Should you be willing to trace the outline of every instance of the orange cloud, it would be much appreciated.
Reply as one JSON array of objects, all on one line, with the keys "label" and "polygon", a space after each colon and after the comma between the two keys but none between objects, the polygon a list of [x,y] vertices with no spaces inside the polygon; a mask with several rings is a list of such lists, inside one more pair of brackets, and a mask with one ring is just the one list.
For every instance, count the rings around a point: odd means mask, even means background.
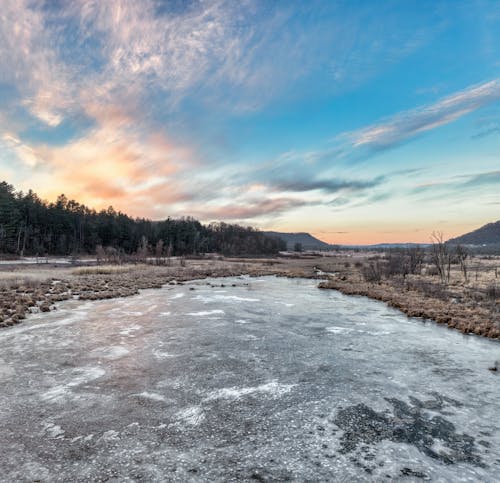
[{"label": "orange cloud", "polygon": [[125,212],[143,216],[154,214],[163,217],[170,215],[170,205],[186,199],[177,185],[174,190],[173,176],[193,165],[193,156],[189,148],[176,146],[163,132],[148,132],[139,123],[139,128],[125,108],[113,105],[107,106],[95,104],[87,108],[96,118],[97,126],[83,137],[62,146],[30,145],[22,142],[13,135],[5,135],[3,140],[22,163],[34,170],[29,185],[44,197],[53,199],[62,192],[67,196],[92,207],[101,208],[111,205]]},{"label": "orange cloud", "polygon": [[215,219],[220,220],[244,220],[268,214],[278,214],[288,210],[306,204],[303,200],[292,198],[276,198],[244,203],[212,207],[208,207],[200,210],[191,211],[192,215],[203,220]]}]

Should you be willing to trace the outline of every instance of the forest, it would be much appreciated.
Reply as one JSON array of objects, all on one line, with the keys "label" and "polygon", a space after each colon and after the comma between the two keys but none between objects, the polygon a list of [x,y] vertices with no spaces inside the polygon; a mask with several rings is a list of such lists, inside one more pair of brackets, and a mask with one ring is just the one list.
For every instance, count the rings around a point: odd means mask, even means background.
[{"label": "forest", "polygon": [[97,211],[68,198],[62,194],[53,202],[44,201],[31,190],[25,193],[18,191],[11,185],[3,181],[0,185],[0,253],[24,256],[95,254],[106,250],[125,255],[141,252],[157,256],[190,255],[215,252],[227,255],[256,255],[273,254],[286,249],[286,244],[278,238],[269,236],[253,228],[219,222],[205,225],[190,217],[176,219],[168,218],[162,221],[154,221],[142,218],[133,218],[110,207],[105,210]]}]

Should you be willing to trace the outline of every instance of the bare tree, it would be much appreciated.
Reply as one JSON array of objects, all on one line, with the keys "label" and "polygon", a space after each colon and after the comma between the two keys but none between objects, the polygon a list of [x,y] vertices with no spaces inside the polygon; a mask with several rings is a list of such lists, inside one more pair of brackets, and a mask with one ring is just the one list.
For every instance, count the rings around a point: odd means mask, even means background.
[{"label": "bare tree", "polygon": [[370,282],[375,282],[377,283],[381,281],[382,277],[382,267],[378,260],[374,262],[370,262],[368,266],[363,266],[361,271],[365,281]]},{"label": "bare tree", "polygon": [[140,244],[137,250],[137,256],[138,260],[144,263],[146,262],[149,254],[148,240],[144,235],[143,237],[142,235]]},{"label": "bare tree", "polygon": [[170,241],[166,251],[167,262],[166,260],[166,262],[167,266],[171,266],[171,259],[173,252],[173,247],[171,242]]},{"label": "bare tree", "polygon": [[155,246],[155,250],[156,264],[158,265],[162,263],[163,263],[164,246],[164,242],[161,238],[156,244]]},{"label": "bare tree", "polygon": [[409,270],[411,274],[420,274],[422,270],[422,266],[424,259],[424,252],[421,247],[418,245],[408,249],[407,252],[409,260]]},{"label": "bare tree", "polygon": [[448,284],[450,279],[450,275],[452,256],[444,240],[444,236],[442,232],[438,231],[431,234],[432,249],[431,253],[432,261],[436,268],[439,276],[443,284]]},{"label": "bare tree", "polygon": [[467,282],[468,280],[468,271],[467,261],[469,254],[468,250],[460,244],[456,246],[455,250],[455,254],[459,264],[464,277],[464,281]]},{"label": "bare tree", "polygon": [[96,246],[96,255],[97,265],[101,265],[100,264],[106,257],[106,253],[102,246],[100,244]]}]

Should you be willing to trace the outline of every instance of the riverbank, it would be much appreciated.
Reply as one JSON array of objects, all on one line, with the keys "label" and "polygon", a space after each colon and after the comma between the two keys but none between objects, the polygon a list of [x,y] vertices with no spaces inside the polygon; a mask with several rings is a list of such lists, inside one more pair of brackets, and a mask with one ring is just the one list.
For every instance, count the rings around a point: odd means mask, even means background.
[{"label": "riverbank", "polygon": [[471,305],[466,302],[460,302],[453,298],[444,300],[423,294],[416,290],[396,288],[388,283],[381,282],[376,284],[359,281],[342,280],[338,278],[333,278],[319,284],[319,288],[337,290],[346,295],[358,295],[385,302],[390,306],[398,309],[410,317],[428,319],[441,324],[446,324],[449,328],[453,328],[465,333],[470,333],[496,339],[500,338],[500,327],[498,317],[489,310],[479,305]]},{"label": "riverbank", "polygon": [[[136,295],[141,289],[160,288],[166,284],[182,283],[189,280],[210,277],[223,277],[256,273],[253,265],[215,261],[205,262],[190,262],[183,266],[178,265],[173,267],[144,265],[98,266],[74,268],[46,267],[31,267],[27,269],[20,268],[14,272],[4,273],[0,280],[1,287],[0,302],[0,327],[7,327],[21,322],[29,313],[40,312],[47,312],[56,308],[55,303],[68,299],[91,300],[101,300]],[[265,270],[259,270],[260,275]]]},{"label": "riverbank", "polygon": [[[497,299],[479,297],[483,290],[480,285],[458,283],[458,278],[445,290],[429,276],[417,276],[384,280],[374,283],[363,280],[362,270],[369,262],[370,254],[344,254],[337,256],[258,259],[235,258],[213,259],[174,260],[172,266],[136,265],[88,266],[77,268],[45,265],[28,267],[19,267],[14,271],[0,271],[0,327],[6,327],[21,322],[29,313],[54,310],[57,302],[70,299],[97,300],[131,296],[143,289],[160,288],[166,284],[176,284],[196,279],[245,275],[252,276],[272,275],[293,278],[307,278],[320,280],[319,288],[337,290],[347,295],[359,295],[382,301],[410,316],[428,319],[461,331],[496,339],[500,338],[500,320]],[[484,286],[489,280],[483,274],[480,281]]]}]

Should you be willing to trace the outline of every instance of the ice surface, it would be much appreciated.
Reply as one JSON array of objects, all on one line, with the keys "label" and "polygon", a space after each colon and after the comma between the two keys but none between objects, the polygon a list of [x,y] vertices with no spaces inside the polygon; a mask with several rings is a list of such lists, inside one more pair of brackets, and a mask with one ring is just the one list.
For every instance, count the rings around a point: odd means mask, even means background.
[{"label": "ice surface", "polygon": [[253,387],[242,387],[224,388],[209,394],[206,399],[208,401],[218,399],[238,399],[242,397],[256,393],[261,393],[269,395],[271,397],[278,397],[291,391],[295,384],[280,384],[276,381],[270,381],[268,383]]},{"label": "ice surface", "polygon": [[195,312],[191,312],[187,313],[187,315],[194,316],[206,316],[218,314],[224,314],[224,312],[225,311],[221,310],[216,309],[218,310],[201,311]]},{"label": "ice surface", "polygon": [[[407,317],[381,303],[316,288],[316,281],[267,277],[208,281],[144,291],[134,297],[93,302],[67,301],[58,305],[58,311],[32,315],[20,325],[0,331],[0,428],[0,480],[5,481],[283,481],[415,481],[421,479],[449,482],[481,481],[496,482],[500,473],[500,375],[487,370],[500,358],[500,344]],[[223,293],[204,283],[225,284]]]}]

